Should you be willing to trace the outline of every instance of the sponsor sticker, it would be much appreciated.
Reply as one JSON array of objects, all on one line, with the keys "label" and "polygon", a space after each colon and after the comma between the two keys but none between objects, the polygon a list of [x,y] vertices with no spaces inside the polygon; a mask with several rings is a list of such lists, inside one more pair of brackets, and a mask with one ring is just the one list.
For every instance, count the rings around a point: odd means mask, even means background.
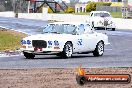
[{"label": "sponsor sticker", "polygon": [[131,79],[131,76],[128,74],[90,74],[86,73],[84,69],[80,67],[78,69],[78,74],[76,76],[76,80],[79,85],[84,85],[86,82],[91,83],[130,83]]},{"label": "sponsor sticker", "polygon": [[54,44],[55,46],[59,46],[59,42],[56,40],[55,39]]},{"label": "sponsor sticker", "polygon": [[58,47],[54,47],[54,49],[61,49]]},{"label": "sponsor sticker", "polygon": [[52,46],[48,46],[48,48],[52,48]]},{"label": "sponsor sticker", "polygon": [[32,46],[28,46],[28,48],[34,48]]},{"label": "sponsor sticker", "polygon": [[77,43],[78,45],[82,45],[82,39],[78,39]]},{"label": "sponsor sticker", "polygon": [[26,49],[26,46],[23,45],[22,48]]}]

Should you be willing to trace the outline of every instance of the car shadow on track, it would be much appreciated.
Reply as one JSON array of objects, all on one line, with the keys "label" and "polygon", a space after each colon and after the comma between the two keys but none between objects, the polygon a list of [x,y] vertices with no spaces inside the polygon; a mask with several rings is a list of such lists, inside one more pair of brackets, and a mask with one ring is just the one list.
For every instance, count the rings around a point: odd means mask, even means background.
[{"label": "car shadow on track", "polygon": [[[58,56],[52,55],[50,56],[37,56],[33,59],[32,60],[44,59],[48,60],[46,59],[62,59],[60,60],[67,59],[76,59],[85,58],[89,58],[93,57],[94,59],[94,56],[90,55],[75,55],[70,58],[63,58]],[[25,57],[25,59],[26,59],[26,58]]]}]

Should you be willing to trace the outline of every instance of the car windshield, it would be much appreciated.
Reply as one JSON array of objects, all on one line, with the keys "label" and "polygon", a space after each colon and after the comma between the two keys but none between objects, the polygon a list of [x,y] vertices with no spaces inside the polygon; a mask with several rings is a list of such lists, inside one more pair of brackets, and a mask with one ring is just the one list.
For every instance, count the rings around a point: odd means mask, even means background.
[{"label": "car windshield", "polygon": [[76,30],[76,26],[75,25],[67,24],[50,24],[48,25],[44,28],[43,33],[51,33],[64,34],[73,34]]},{"label": "car windshield", "polygon": [[94,16],[96,16],[100,17],[102,15],[99,13],[95,13]]},{"label": "car windshield", "polygon": [[94,16],[103,17],[109,17],[111,16],[107,13],[95,13]]},{"label": "car windshield", "polygon": [[111,16],[107,13],[103,13],[103,16],[105,17],[109,17]]}]

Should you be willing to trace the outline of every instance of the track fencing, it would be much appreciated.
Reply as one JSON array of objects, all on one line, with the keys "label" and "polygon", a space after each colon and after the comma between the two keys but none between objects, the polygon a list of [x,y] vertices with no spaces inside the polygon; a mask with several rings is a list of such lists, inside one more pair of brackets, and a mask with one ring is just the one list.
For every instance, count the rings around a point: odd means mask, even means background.
[{"label": "track fencing", "polygon": [[115,12],[121,12],[121,7],[117,7],[105,6],[97,6],[96,9],[96,11],[102,11]]}]

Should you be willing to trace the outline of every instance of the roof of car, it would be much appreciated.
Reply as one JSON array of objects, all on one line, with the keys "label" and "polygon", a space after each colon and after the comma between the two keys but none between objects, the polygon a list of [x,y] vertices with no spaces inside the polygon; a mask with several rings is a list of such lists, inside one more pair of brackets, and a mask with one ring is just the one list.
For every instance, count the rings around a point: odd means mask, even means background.
[{"label": "roof of car", "polygon": [[92,11],[89,13],[108,13],[110,12],[104,11]]},{"label": "roof of car", "polygon": [[75,25],[84,24],[88,24],[90,23],[82,22],[55,22],[53,23],[49,23],[52,24],[71,24]]}]

